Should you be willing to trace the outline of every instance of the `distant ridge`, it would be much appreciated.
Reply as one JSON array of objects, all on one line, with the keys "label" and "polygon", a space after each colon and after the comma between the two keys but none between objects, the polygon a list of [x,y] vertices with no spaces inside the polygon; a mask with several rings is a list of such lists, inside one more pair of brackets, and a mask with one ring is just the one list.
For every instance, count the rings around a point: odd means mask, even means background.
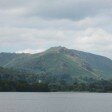
[{"label": "distant ridge", "polygon": [[53,47],[41,53],[32,54],[28,54],[22,53],[23,54],[9,53],[0,53],[0,66],[6,68],[10,69],[9,68],[17,70],[21,70],[32,73],[41,74],[39,73],[50,74],[48,75],[64,78],[69,81],[75,78],[79,78],[80,77],[85,78],[83,77],[96,78],[101,78],[108,79],[112,78],[112,60],[103,56],[93,54],[75,50],[71,49],[67,49],[66,47],[57,46],[59,47]]}]

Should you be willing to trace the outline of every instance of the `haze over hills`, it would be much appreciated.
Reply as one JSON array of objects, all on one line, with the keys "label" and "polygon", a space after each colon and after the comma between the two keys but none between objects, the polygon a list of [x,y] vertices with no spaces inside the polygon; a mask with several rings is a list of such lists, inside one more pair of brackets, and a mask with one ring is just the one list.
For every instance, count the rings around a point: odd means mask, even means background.
[{"label": "haze over hills", "polygon": [[28,54],[22,53],[24,54],[8,53],[0,53],[0,66],[5,68],[17,70],[27,72],[25,73],[42,74],[48,74],[48,75],[64,79],[67,81],[70,80],[70,81],[74,79],[75,78],[86,78],[84,77],[93,78],[101,78],[108,79],[112,78],[112,60],[105,57],[93,54],[75,50],[71,49],[68,49],[64,47],[58,46],[60,47],[53,47],[45,51],[45,52],[33,54]]}]

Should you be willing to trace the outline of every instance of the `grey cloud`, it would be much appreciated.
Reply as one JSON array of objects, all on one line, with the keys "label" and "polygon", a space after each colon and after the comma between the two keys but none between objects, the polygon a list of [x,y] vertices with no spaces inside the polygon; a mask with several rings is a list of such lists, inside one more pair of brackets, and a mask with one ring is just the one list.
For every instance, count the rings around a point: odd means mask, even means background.
[{"label": "grey cloud", "polygon": [[[38,49],[46,49],[52,46],[56,46],[61,45],[69,48],[81,50],[94,53],[100,54],[105,56],[112,57],[112,53],[111,55],[112,49],[112,44],[111,46],[112,40],[112,34],[110,34],[99,28],[89,28],[83,31],[63,30],[49,29],[43,30],[43,29],[41,30],[25,28],[15,28],[9,29],[9,32],[7,32],[8,28],[4,28],[4,29],[0,30],[0,37],[2,37],[0,40],[0,50],[3,50],[3,46],[5,49],[5,51],[9,48],[14,51],[25,51],[25,53],[29,49],[35,50],[33,51],[38,51]],[[30,52],[32,50],[29,50]],[[107,52],[108,50],[108,54]]]},{"label": "grey cloud", "polygon": [[25,12],[22,16],[30,17],[34,16],[39,17],[46,19],[68,19],[77,20],[82,19],[88,17],[94,16],[100,14],[106,14],[112,12],[112,1],[110,0],[31,0],[9,0],[0,0],[0,9],[2,9],[6,10],[6,9],[10,11],[12,9],[20,8],[24,8],[25,10]]},{"label": "grey cloud", "polygon": [[24,6],[28,4],[29,1],[30,3],[30,0],[0,0],[0,9],[6,9],[4,10],[9,9],[16,8]]},{"label": "grey cloud", "polygon": [[112,1],[110,0],[55,0],[4,0],[0,0],[0,52],[4,51],[17,52],[34,52],[49,48],[49,47],[62,45],[69,48],[76,49],[103,55],[110,57],[112,60],[112,44],[111,46],[112,40],[112,30],[111,32],[112,26]]},{"label": "grey cloud", "polygon": [[102,0],[77,0],[79,1],[75,0],[56,0],[58,1],[54,1],[48,2],[48,1],[44,3],[40,3],[40,7],[39,5],[36,6],[35,4],[31,9],[31,13],[29,10],[30,17],[31,15],[34,16],[38,16],[49,19],[68,19],[77,20],[82,19],[86,17],[89,17],[94,16],[98,14],[104,14],[108,12],[111,12],[112,8],[111,0],[106,0],[108,1]]}]

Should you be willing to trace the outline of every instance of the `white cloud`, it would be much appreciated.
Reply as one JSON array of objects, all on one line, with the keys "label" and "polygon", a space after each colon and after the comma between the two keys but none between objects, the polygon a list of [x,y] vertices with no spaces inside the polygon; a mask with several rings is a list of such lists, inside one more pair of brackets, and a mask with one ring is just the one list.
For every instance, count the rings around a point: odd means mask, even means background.
[{"label": "white cloud", "polygon": [[[33,53],[37,52],[42,51],[52,46],[56,46],[61,45],[70,48],[81,50],[85,51],[99,54],[104,55],[110,57],[112,57],[112,53],[111,55],[112,49],[112,44],[111,46],[112,40],[112,35],[100,28],[88,28],[84,30],[81,30],[77,31],[62,29],[64,30],[49,29],[41,30],[25,28],[11,28],[13,29],[4,28],[4,31],[2,28],[3,32],[2,30],[0,34],[1,35],[5,38],[1,38],[0,41],[0,46],[4,46],[4,47],[8,46],[12,49],[14,46],[20,48],[16,51],[19,53],[25,52],[26,53]],[[9,35],[11,36],[9,39]]]},{"label": "white cloud", "polygon": [[44,49],[39,49],[35,50],[31,49],[26,49],[24,50],[15,52],[18,53],[29,53],[33,54],[38,53],[45,51]]},{"label": "white cloud", "polygon": [[53,46],[57,46],[61,45],[70,48],[75,49],[82,50],[103,55],[110,57],[112,60],[112,44],[111,46],[112,40],[112,31],[111,33],[112,25],[112,1],[110,0],[77,0],[31,0],[4,0],[0,0],[0,51],[2,52],[6,51],[7,52],[28,52],[33,53],[38,52]]}]

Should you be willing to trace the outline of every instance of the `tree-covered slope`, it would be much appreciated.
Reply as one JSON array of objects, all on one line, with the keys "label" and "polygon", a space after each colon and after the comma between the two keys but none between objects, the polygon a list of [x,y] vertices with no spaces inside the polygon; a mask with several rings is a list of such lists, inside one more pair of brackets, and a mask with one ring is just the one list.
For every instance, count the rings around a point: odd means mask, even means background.
[{"label": "tree-covered slope", "polygon": [[17,60],[26,58],[30,56],[30,54],[24,54],[23,52],[23,54],[9,53],[0,53],[0,66],[5,66],[10,63],[12,62],[13,63]]},{"label": "tree-covered slope", "polygon": [[112,78],[112,60],[106,57],[102,56],[89,53],[78,51],[74,51],[75,55],[76,54],[87,63],[96,71],[100,74],[105,78],[108,79],[108,78]]},{"label": "tree-covered slope", "polygon": [[28,56],[23,58],[24,57],[16,58],[16,59],[9,62],[9,63],[3,66],[9,68],[13,68],[29,71],[35,73],[45,73],[54,75],[59,76],[63,76],[63,78],[67,78],[82,77],[98,77],[98,74],[95,74],[91,67],[90,67],[84,62],[83,61],[83,60],[78,57],[74,55],[73,57],[72,54],[66,53],[65,51],[61,51],[59,50],[64,50],[60,48],[61,49],[57,49],[57,51],[53,50],[53,51],[50,49],[47,51],[41,54],[36,54]]},{"label": "tree-covered slope", "polygon": [[6,68],[13,68],[13,69],[25,71],[30,73],[43,74],[47,74],[58,77],[63,76],[61,77],[66,79],[65,80],[77,78],[82,77],[82,78],[85,77],[100,78],[100,77],[108,79],[108,78],[112,78],[112,60],[108,59],[108,58],[97,55],[96,55],[89,53],[85,53],[85,52],[68,49],[64,47],[52,47],[44,52],[35,54],[24,54],[6,53],[0,53],[0,66],[2,66]]}]

